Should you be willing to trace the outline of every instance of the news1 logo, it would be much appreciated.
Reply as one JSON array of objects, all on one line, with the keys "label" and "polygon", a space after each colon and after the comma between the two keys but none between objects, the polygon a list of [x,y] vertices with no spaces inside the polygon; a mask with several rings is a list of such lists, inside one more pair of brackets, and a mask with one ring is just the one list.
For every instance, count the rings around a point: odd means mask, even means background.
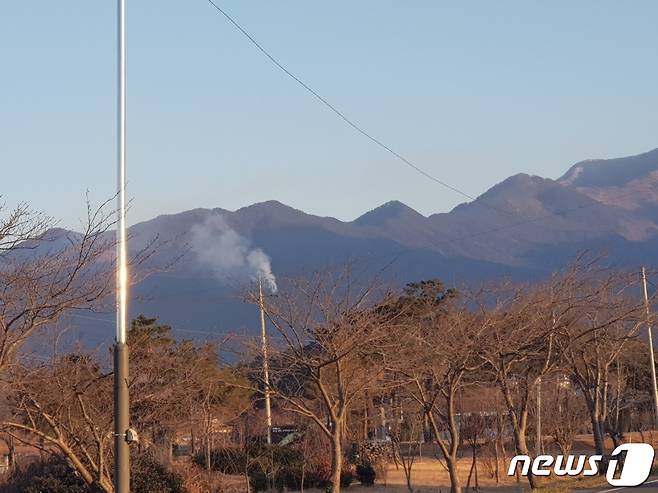
[{"label": "news1 logo", "polygon": [[[610,485],[628,487],[640,485],[646,481],[650,474],[654,458],[654,449],[650,444],[642,443],[626,443],[615,448],[611,455],[606,473],[606,479]],[[582,455],[576,456],[572,455],[564,456],[539,455],[533,459],[526,455],[518,455],[512,458],[508,471],[508,476],[514,476],[518,465],[521,464],[521,475],[526,476],[531,472],[536,476],[549,476],[552,472],[557,476],[593,476],[599,474],[599,465],[603,457],[599,455],[586,456]],[[620,461],[622,453],[626,453],[622,465]],[[619,466],[622,470],[617,473]]]}]

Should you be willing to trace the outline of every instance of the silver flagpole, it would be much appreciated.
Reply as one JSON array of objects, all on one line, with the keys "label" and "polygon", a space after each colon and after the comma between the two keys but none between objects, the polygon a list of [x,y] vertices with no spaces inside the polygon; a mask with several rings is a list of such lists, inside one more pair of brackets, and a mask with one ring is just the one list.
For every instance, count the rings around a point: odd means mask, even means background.
[{"label": "silver flagpole", "polygon": [[129,447],[127,436],[129,425],[128,362],[127,329],[127,285],[128,281],[127,266],[126,182],[126,73],[125,0],[118,0],[117,22],[118,26],[118,58],[117,138],[118,178],[117,207],[118,219],[117,229],[116,312],[116,337],[114,349],[114,446],[115,450],[114,465],[114,484],[116,493],[129,493],[130,483]]}]

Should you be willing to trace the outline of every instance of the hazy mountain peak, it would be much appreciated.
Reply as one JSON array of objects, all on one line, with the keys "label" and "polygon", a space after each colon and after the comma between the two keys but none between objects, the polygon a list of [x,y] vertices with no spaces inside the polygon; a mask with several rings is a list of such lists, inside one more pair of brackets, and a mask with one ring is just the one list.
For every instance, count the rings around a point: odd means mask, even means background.
[{"label": "hazy mountain peak", "polygon": [[521,185],[535,185],[540,183],[544,183],[547,179],[536,175],[532,175],[525,173],[518,173],[507,178],[501,182],[490,189],[491,190],[498,188],[515,187]]},{"label": "hazy mountain peak", "polygon": [[241,208],[232,213],[229,222],[236,225],[241,224],[245,227],[244,231],[247,232],[258,227],[271,228],[279,226],[303,226],[313,225],[325,228],[333,228],[340,227],[341,222],[333,218],[316,216],[297,209],[275,200],[270,200]]},{"label": "hazy mountain peak", "polygon": [[233,214],[238,217],[261,218],[267,218],[275,220],[289,220],[308,215],[306,213],[281,202],[276,200],[267,200],[269,201],[260,202],[237,209]]},{"label": "hazy mountain peak", "polygon": [[389,221],[394,220],[426,219],[424,216],[405,204],[396,200],[392,200],[362,215],[352,222],[359,225],[381,225]]},{"label": "hazy mountain peak", "polygon": [[278,210],[293,211],[297,211],[297,210],[279,201],[271,199],[273,200],[266,200],[268,201],[259,202],[246,206],[240,208],[235,211],[237,213],[254,210]]},{"label": "hazy mountain peak", "polygon": [[516,203],[524,203],[530,197],[536,196],[541,190],[557,185],[556,181],[541,177],[524,173],[519,173],[507,178],[489,189],[472,202],[458,205],[453,211],[460,210],[474,206],[487,205],[495,206],[499,207]]},{"label": "hazy mountain peak", "polygon": [[631,211],[638,211],[655,220],[658,209],[658,148],[645,153],[624,158],[589,160],[578,163],[571,167],[560,179],[560,183],[566,187],[574,188],[601,203]]},{"label": "hazy mountain peak", "polygon": [[590,159],[576,163],[558,180],[562,185],[578,187],[601,187],[622,186],[629,182],[647,175],[654,171],[658,170],[658,148],[644,153],[623,158],[605,159]]}]

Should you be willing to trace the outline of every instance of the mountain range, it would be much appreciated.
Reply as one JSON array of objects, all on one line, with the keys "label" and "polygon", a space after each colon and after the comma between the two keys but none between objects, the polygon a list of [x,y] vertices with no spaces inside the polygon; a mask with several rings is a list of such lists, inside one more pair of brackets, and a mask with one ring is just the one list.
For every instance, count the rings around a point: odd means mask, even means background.
[{"label": "mountain range", "polygon": [[[589,160],[576,163],[558,180],[523,174],[511,176],[470,202],[459,205],[449,212],[425,216],[398,201],[390,201],[350,222],[308,214],[276,201],[259,203],[233,211],[221,209],[196,209],[170,215],[163,215],[130,227],[132,248],[139,248],[156,236],[164,242],[155,260],[182,256],[169,270],[151,275],[133,290],[132,314],[156,315],[185,335],[203,339],[227,331],[253,333],[258,321],[254,307],[241,302],[237,286],[249,281],[250,252],[261,252],[269,257],[273,273],[280,279],[352,261],[363,275],[379,274],[400,283],[425,278],[439,278],[448,284],[470,283],[502,276],[525,280],[541,277],[571,261],[583,250],[606,253],[612,264],[627,267],[658,264],[658,149],[646,153],[624,158]],[[89,340],[101,340],[111,333],[112,316],[99,314],[74,323]]]}]

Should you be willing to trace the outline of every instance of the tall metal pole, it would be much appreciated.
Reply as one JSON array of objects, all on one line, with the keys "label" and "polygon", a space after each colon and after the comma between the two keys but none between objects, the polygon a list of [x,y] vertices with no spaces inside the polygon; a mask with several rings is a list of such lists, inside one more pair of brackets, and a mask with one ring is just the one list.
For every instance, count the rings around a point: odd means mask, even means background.
[{"label": "tall metal pole", "polygon": [[266,332],[265,317],[264,303],[261,278],[259,277],[258,283],[259,291],[259,301],[261,325],[261,336],[263,365],[263,371],[265,404],[267,431],[267,443],[271,445],[272,441],[271,431],[272,429],[272,421],[270,397],[269,365],[268,360],[268,348]]},{"label": "tall metal pole", "polygon": [[126,432],[129,427],[128,360],[127,333],[127,240],[126,207],[126,71],[125,0],[118,0],[117,22],[118,54],[117,58],[118,78],[117,117],[117,150],[118,172],[117,212],[118,216],[117,231],[116,311],[116,336],[114,350],[114,484],[116,493],[130,493],[129,445],[126,439]]},{"label": "tall metal pole", "polygon": [[652,380],[653,387],[654,409],[655,413],[656,429],[658,429],[658,388],[656,376],[653,341],[652,338],[652,327],[650,321],[650,309],[648,299],[647,281],[645,268],[643,265],[642,270],[642,276],[644,299],[647,320],[648,340],[650,356],[650,361]]}]

